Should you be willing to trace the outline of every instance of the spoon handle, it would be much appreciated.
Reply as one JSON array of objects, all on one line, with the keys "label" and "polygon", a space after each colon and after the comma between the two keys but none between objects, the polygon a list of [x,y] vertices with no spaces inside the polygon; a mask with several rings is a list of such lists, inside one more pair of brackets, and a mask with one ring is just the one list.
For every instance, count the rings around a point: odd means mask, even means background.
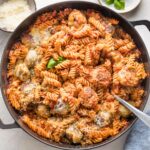
[{"label": "spoon handle", "polygon": [[127,102],[116,95],[113,96],[121,103],[125,106],[132,112],[141,120],[149,127],[150,127],[150,116],[149,116],[136,108]]}]

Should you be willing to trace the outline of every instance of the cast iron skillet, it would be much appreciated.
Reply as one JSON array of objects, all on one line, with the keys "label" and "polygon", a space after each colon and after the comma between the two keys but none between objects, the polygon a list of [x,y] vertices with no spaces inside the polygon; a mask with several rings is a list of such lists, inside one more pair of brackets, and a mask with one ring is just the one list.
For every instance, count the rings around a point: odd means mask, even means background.
[{"label": "cast iron skillet", "polygon": [[[137,119],[136,117],[132,119],[130,124],[127,128],[123,130],[117,135],[106,140],[105,141],[98,144],[95,144],[84,147],[71,145],[64,144],[53,142],[39,136],[30,129],[19,119],[19,115],[10,105],[6,96],[6,90],[8,85],[8,81],[6,75],[7,69],[7,65],[9,61],[8,59],[9,49],[12,45],[18,38],[21,34],[23,32],[33,23],[37,16],[38,16],[44,12],[56,10],[61,10],[65,8],[69,8],[84,9],[94,9],[101,12],[104,15],[108,17],[115,18],[119,20],[120,24],[126,32],[130,34],[134,40],[137,46],[140,50],[142,54],[142,59],[145,65],[145,68],[148,73],[150,70],[150,60],[148,54],[148,52],[140,36],[134,28],[133,26],[138,25],[146,25],[150,32],[150,22],[145,20],[141,21],[136,21],[131,23],[129,22],[118,14],[111,10],[105,7],[92,3],[88,2],[75,1],[71,1],[69,2],[62,2],[45,7],[34,13],[22,22],[14,32],[7,43],[5,49],[3,53],[1,64],[1,83],[2,87],[1,89],[4,101],[10,113],[14,119],[16,123],[15,124],[5,125],[1,122],[0,123],[0,128],[6,129],[20,127],[30,135],[40,141],[50,146],[56,147],[62,149],[75,149],[73,148],[82,149],[89,149],[103,146],[117,139],[129,130],[133,125],[136,121]],[[145,94],[143,98],[143,103],[141,107],[141,110],[143,110],[148,99],[149,94],[150,90],[150,79],[148,76],[143,83]]]}]

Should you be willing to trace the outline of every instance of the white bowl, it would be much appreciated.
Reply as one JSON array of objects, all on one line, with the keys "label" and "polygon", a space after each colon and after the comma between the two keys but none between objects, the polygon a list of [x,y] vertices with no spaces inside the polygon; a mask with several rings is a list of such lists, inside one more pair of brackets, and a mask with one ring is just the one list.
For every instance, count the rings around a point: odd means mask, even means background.
[{"label": "white bowl", "polygon": [[106,4],[105,0],[99,0],[99,1],[101,4],[102,5],[111,9],[118,13],[126,13],[134,9],[139,5],[142,0],[125,0],[125,9],[119,10],[117,10],[114,6],[114,4],[108,5]]}]

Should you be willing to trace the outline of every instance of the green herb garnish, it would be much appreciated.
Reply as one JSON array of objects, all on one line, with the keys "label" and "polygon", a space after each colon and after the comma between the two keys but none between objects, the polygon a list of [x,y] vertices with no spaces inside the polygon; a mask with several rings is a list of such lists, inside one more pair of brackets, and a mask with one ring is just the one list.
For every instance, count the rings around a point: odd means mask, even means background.
[{"label": "green herb garnish", "polygon": [[60,63],[61,63],[66,59],[63,57],[59,56],[58,60],[57,61],[52,58],[50,59],[47,65],[47,69],[52,69],[53,68]]},{"label": "green herb garnish", "polygon": [[105,0],[106,4],[109,5],[114,4],[114,7],[119,10],[126,8],[125,7],[125,0]]},{"label": "green herb garnish", "polygon": [[57,62],[52,58],[51,58],[48,63],[47,66],[48,69],[50,69],[56,66],[57,64]]},{"label": "green herb garnish", "polygon": [[64,61],[66,59],[64,57],[60,56],[59,55],[58,62],[59,63],[60,63]]},{"label": "green herb garnish", "polygon": [[106,4],[109,5],[114,3],[114,0],[106,0]]},{"label": "green herb garnish", "polygon": [[67,102],[66,107],[66,109],[69,110],[70,108],[70,106]]},{"label": "green herb garnish", "polygon": [[114,5],[116,9],[121,10],[119,9],[124,9],[125,7],[125,1],[123,0],[114,0]]}]

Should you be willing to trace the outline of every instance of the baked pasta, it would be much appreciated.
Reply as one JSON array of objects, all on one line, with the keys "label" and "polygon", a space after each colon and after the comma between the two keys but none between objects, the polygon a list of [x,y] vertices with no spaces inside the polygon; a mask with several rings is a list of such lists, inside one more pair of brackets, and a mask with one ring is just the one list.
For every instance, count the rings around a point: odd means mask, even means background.
[{"label": "baked pasta", "polygon": [[142,102],[142,97],[144,93],[141,83],[147,76],[142,61],[139,59],[141,54],[130,35],[123,30],[119,25],[119,21],[113,18],[107,18],[100,13],[93,10],[80,10],[67,8],[61,11],[47,12],[39,16],[36,20],[20,37],[12,46],[10,50],[7,76],[9,83],[7,90],[7,96],[11,105],[19,112],[21,120],[30,128],[39,135],[52,141],[78,145],[87,145],[101,142],[110,137],[114,136],[128,126],[131,112],[114,99],[113,94],[115,94],[126,100],[135,107],[139,108]]}]

